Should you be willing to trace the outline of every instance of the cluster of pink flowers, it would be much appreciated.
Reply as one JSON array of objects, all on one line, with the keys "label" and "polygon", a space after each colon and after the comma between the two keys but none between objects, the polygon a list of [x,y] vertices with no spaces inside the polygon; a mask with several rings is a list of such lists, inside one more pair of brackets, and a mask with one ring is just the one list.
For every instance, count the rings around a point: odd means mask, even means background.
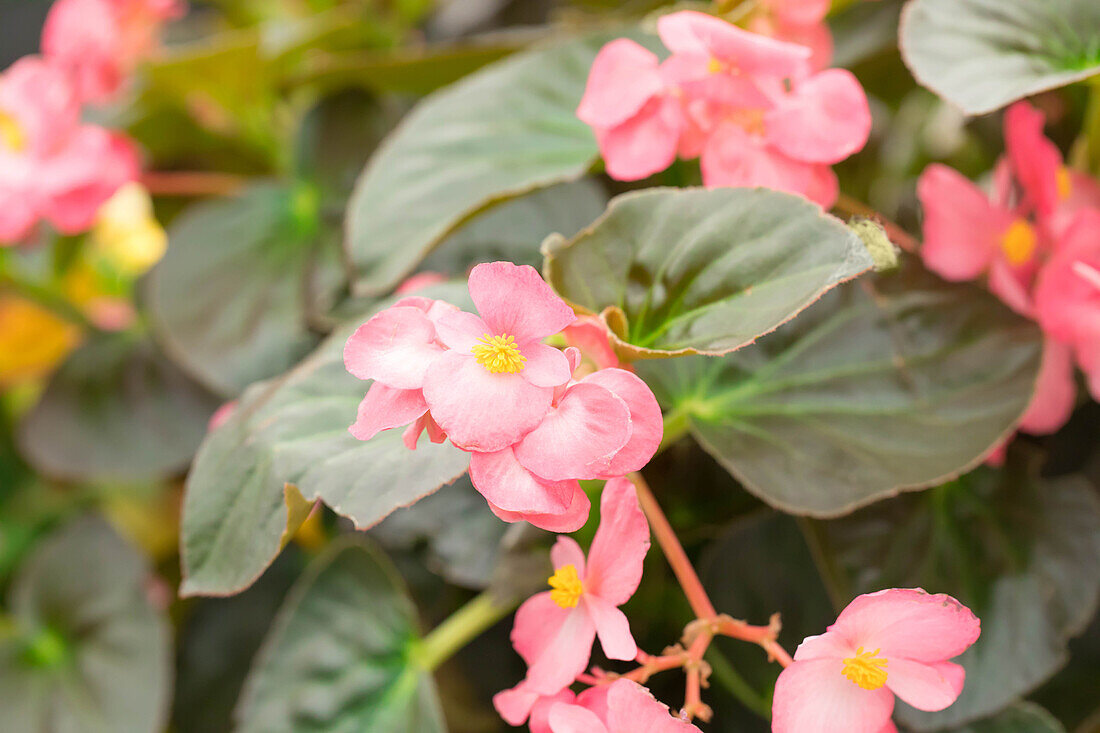
[{"label": "cluster of pink flowers", "polygon": [[837,68],[814,72],[809,48],[744,30],[715,17],[694,11],[681,11],[661,17],[657,23],[659,36],[672,55],[664,61],[629,38],[609,42],[595,58],[577,116],[593,128],[609,175],[619,180],[637,180],[667,168],[676,158],[699,158],[705,186],[762,186],[800,194],[828,208],[838,197],[838,182],[830,166],[859,151],[867,142],[872,122],[866,95],[853,74]]},{"label": "cluster of pink flowers", "polygon": [[11,244],[25,239],[39,221],[45,220],[62,233],[73,234],[88,230],[100,206],[127,182],[138,178],[139,161],[136,149],[126,137],[81,121],[82,107],[87,102],[101,101],[116,92],[137,60],[150,49],[160,22],[182,11],[182,5],[164,0],[58,0],[50,10],[43,36],[43,55],[23,57],[0,75],[0,244]]},{"label": "cluster of pink flowers", "polygon": [[630,371],[609,367],[575,380],[582,354],[574,346],[561,350],[542,342],[574,324],[576,316],[531,267],[498,262],[475,266],[469,277],[469,293],[480,315],[463,311],[446,302],[412,295],[374,316],[350,337],[343,352],[347,370],[363,380],[373,380],[350,430],[359,440],[368,440],[381,431],[407,425],[404,442],[412,450],[424,431],[433,442],[449,441],[471,454],[469,476],[496,515],[508,522],[524,520],[551,531],[572,532],[586,523],[591,505],[578,480],[617,477],[641,468],[652,457],[663,435],[662,413],[649,387]]},{"label": "cluster of pink flowers", "polygon": [[747,26],[751,31],[780,40],[811,48],[810,66],[816,71],[829,67],[833,52],[833,42],[832,35],[825,21],[832,4],[831,0],[759,0],[756,13],[751,17]]},{"label": "cluster of pink flowers", "polygon": [[918,182],[918,195],[924,208],[924,243],[921,254],[928,267],[948,280],[961,281],[985,278],[991,291],[1017,312],[1039,322],[1047,337],[1036,392],[1019,428],[1033,434],[1053,433],[1066,423],[1075,404],[1074,358],[1089,377],[1092,396],[1100,400],[1100,182],[1067,168],[1057,147],[1043,135],[1044,115],[1023,101],[1008,109],[1005,116],[1006,155],[994,169],[992,191],[989,195],[957,171],[937,163],[927,168]]}]

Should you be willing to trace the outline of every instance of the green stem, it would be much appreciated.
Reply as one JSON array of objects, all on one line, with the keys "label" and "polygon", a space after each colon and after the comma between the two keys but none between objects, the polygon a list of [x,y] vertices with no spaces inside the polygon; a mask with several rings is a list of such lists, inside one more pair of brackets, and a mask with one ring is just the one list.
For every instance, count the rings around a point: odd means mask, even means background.
[{"label": "green stem", "polygon": [[64,297],[48,288],[6,272],[0,272],[0,291],[7,290],[25,299],[30,300],[64,319],[89,331],[99,331],[98,327],[91,323],[81,311]]},{"label": "green stem", "polygon": [[414,654],[414,663],[424,670],[433,671],[471,641],[510,613],[519,603],[514,601],[501,602],[489,591],[485,591],[476,597],[445,620],[424,638]]},{"label": "green stem", "polygon": [[729,661],[722,653],[712,646],[706,654],[706,660],[710,665],[714,678],[729,692],[747,708],[764,719],[771,719],[771,703],[765,696],[759,693],[740,675]]},{"label": "green stem", "polygon": [[680,407],[676,407],[664,416],[664,428],[663,437],[655,453],[660,453],[689,433],[691,412]]},{"label": "green stem", "polygon": [[1100,174],[1100,76],[1088,79],[1088,100],[1083,122],[1082,131],[1075,142],[1071,151],[1071,162],[1073,166],[1094,175]]}]

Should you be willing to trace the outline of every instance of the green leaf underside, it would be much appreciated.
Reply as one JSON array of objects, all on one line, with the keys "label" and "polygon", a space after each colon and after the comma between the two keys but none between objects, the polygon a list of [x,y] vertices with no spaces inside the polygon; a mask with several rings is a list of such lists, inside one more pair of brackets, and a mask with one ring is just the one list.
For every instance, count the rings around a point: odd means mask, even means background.
[{"label": "green leaf underside", "polygon": [[966,685],[957,702],[945,711],[927,714],[898,703],[897,718],[916,731],[931,731],[968,723],[996,713],[1049,678],[1067,662],[1067,640],[1082,631],[1096,611],[1100,593],[1100,505],[1088,481],[1078,475],[1039,481],[1026,477],[1027,471],[1012,467],[1006,472],[980,471],[926,493],[900,498],[824,525],[825,544],[850,582],[853,594],[893,587],[923,587],[932,592],[947,592],[972,608],[982,621],[982,635],[972,648],[955,660],[967,669]]},{"label": "green leaf underside", "polygon": [[360,177],[348,209],[346,249],[358,276],[356,292],[366,295],[385,293],[407,275],[430,250],[461,223],[485,207],[531,190],[581,178],[596,159],[598,151],[592,130],[575,116],[593,59],[603,43],[615,36],[605,34],[521,53],[490,66],[424,99],[381,146]]},{"label": "green leaf underside", "polygon": [[1078,81],[1100,73],[1100,4],[1092,0],[911,0],[901,17],[900,42],[905,62],[919,82],[971,114],[985,114],[1024,97]]},{"label": "green leaf underside", "polygon": [[765,189],[651,189],[616,197],[602,217],[571,240],[552,238],[546,242],[545,276],[564,298],[588,312],[603,314],[626,350],[641,358],[689,353],[721,354],[738,349],[790,319],[830,289],[874,266],[864,243],[850,228],[800,197]]},{"label": "green leaf underside", "polygon": [[410,656],[418,641],[416,610],[389,561],[372,547],[356,541],[335,544],[311,566],[292,590],[254,666],[237,712],[240,733],[359,733],[446,733],[431,674],[415,667]]},{"label": "green leaf underside", "polygon": [[[287,518],[283,486],[293,483],[307,500],[320,499],[361,528],[372,526],[399,507],[409,505],[464,473],[469,456],[449,444],[433,445],[424,436],[415,452],[404,447],[400,429],[386,431],[366,442],[356,440],[347,430],[356,418],[357,407],[370,385],[346,373],[341,352],[350,333],[370,316],[366,315],[334,333],[311,356],[281,378],[249,387],[233,417],[204,440],[187,481],[182,524],[181,556],[185,579],[181,590],[184,594],[219,595],[234,593],[249,585],[276,556]],[[469,308],[464,286],[444,285],[423,293]]]},{"label": "green leaf underside", "polygon": [[751,491],[785,512],[832,517],[901,490],[932,485],[973,467],[1012,427],[1026,407],[1037,375],[1041,346],[1039,331],[976,287],[944,284],[907,259],[899,270],[836,289],[795,320],[753,346],[718,359],[699,357],[641,363],[639,368],[667,410],[687,413],[696,440]]},{"label": "green leaf underside", "polygon": [[52,733],[152,733],[163,729],[169,700],[171,669],[171,638],[167,619],[149,604],[145,585],[149,571],[141,555],[122,540],[101,519],[78,519],[46,539],[22,568],[10,591],[10,609],[21,634],[49,634],[59,641],[58,654],[49,667],[33,667],[18,637],[0,643],[0,703],[4,730],[15,733],[45,731]]},{"label": "green leaf underside", "polygon": [[218,401],[194,383],[145,340],[126,334],[110,334],[96,337],[72,354],[51,379],[44,395],[19,426],[19,440],[23,455],[43,474],[63,479],[136,481],[155,478],[184,468],[199,444]]},{"label": "green leaf underside", "polygon": [[289,186],[271,182],[253,185],[238,195],[194,205],[171,226],[168,254],[151,273],[148,284],[150,310],[156,332],[175,360],[203,383],[225,396],[234,396],[252,382],[282,373],[308,352],[318,341],[306,325],[306,298],[312,297],[314,268],[334,267],[340,251],[332,235],[296,231],[292,215],[294,193]]}]

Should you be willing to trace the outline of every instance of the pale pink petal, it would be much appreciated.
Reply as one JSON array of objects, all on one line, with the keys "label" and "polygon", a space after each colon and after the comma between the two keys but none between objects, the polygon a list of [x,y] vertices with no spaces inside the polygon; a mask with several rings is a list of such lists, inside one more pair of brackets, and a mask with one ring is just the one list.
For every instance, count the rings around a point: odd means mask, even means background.
[{"label": "pale pink petal", "polygon": [[552,733],[608,733],[608,729],[594,713],[580,706],[558,703],[551,708],[548,720]]},{"label": "pale pink petal", "polygon": [[520,352],[526,359],[523,368],[519,373],[525,380],[538,387],[558,387],[568,382],[572,374],[572,369],[568,358],[561,350],[537,341],[531,341],[520,346]]},{"label": "pale pink petal", "polygon": [[779,19],[786,23],[801,25],[820,23],[827,17],[831,4],[831,0],[767,0],[763,3],[767,9]]},{"label": "pale pink petal", "polygon": [[520,726],[527,722],[531,733],[550,733],[548,722],[549,711],[555,703],[572,704],[576,699],[574,694],[568,689],[563,690],[556,695],[540,695],[528,689],[526,684],[522,682],[513,688],[496,694],[493,698],[494,706],[503,719],[512,726]]},{"label": "pale pink petal", "polygon": [[1044,114],[1024,100],[1012,105],[1005,113],[1004,128],[1006,151],[1013,171],[1023,190],[1026,201],[1042,216],[1050,215],[1058,205],[1060,199],[1058,179],[1063,165],[1061,153],[1055,145],[1042,134],[1045,121]]},{"label": "pale pink petal", "polygon": [[423,392],[434,419],[458,447],[469,451],[494,452],[514,444],[541,422],[551,404],[553,390],[534,386],[517,374],[504,373],[492,374],[480,365],[472,355],[447,350],[433,361],[424,378]]},{"label": "pale pink petal", "polygon": [[572,683],[587,667],[596,633],[591,617],[582,606],[571,609],[557,609],[565,614],[565,620],[553,633],[545,623],[540,627],[539,632],[550,637],[538,656],[530,661],[525,683],[540,694],[554,694]]},{"label": "pale pink petal", "polygon": [[425,413],[408,427],[403,434],[403,442],[409,450],[415,450],[420,436],[426,429],[429,438],[432,443],[439,444],[445,441],[447,437],[431,417],[430,413]]},{"label": "pale pink petal", "polygon": [[810,71],[820,71],[829,67],[832,59],[834,47],[832,34],[827,23],[817,22],[803,24],[787,22],[780,18],[760,15],[750,21],[747,28],[755,33],[760,33],[778,40],[807,47],[812,51],[808,64]]},{"label": "pale pink petal", "polygon": [[698,733],[699,729],[690,723],[680,720],[672,715],[667,706],[660,702],[644,687],[630,680],[619,680],[611,683],[607,694],[608,730],[612,733]]},{"label": "pale pink petal", "polygon": [[630,437],[631,427],[630,413],[627,405],[621,398],[599,385],[582,382],[568,388],[556,407],[551,408],[542,422],[514,447],[516,458],[527,469],[547,480],[590,479],[602,473],[610,458],[626,444]]},{"label": "pale pink petal", "polygon": [[558,514],[564,513],[568,509],[574,488],[569,481],[548,482],[540,480],[522,467],[516,459],[511,448],[506,448],[494,453],[474,452],[471,457],[470,477],[474,487],[492,504],[510,512]]},{"label": "pale pink petal", "polygon": [[367,441],[379,432],[405,425],[416,420],[427,411],[427,406],[420,391],[412,390],[394,389],[377,382],[371,385],[359,406],[356,422],[348,429],[359,440]]},{"label": "pale pink petal", "polygon": [[824,658],[835,659],[842,659],[852,656],[856,649],[845,638],[838,634],[827,632],[823,634],[805,638],[798,647],[794,655],[795,661],[805,661]]},{"label": "pale pink petal", "polygon": [[608,175],[616,180],[627,181],[640,180],[665,169],[675,160],[679,137],[684,125],[684,120],[680,105],[676,100],[669,97],[657,97],[650,100],[639,113],[620,125],[610,128],[596,128],[594,132]]},{"label": "pale pink petal", "polygon": [[866,690],[853,683],[842,674],[843,662],[836,658],[794,662],[781,673],[775,687],[772,711],[772,733],[880,733],[890,718],[894,705],[894,696],[887,687],[872,691]]},{"label": "pale pink petal", "polygon": [[812,167],[808,184],[804,194],[809,200],[818,204],[825,210],[831,209],[839,197],[839,182],[836,174],[830,166],[822,164]]},{"label": "pale pink petal", "polygon": [[967,607],[945,594],[929,594],[920,589],[888,589],[876,593],[861,595],[852,601],[828,630],[840,634],[854,646],[881,650],[881,655],[889,659],[897,657],[924,662],[945,661],[964,652],[980,636],[980,621]]},{"label": "pale pink petal", "polygon": [[553,696],[541,696],[532,709],[530,714],[529,727],[530,733],[552,733],[549,721],[550,712],[556,704],[574,704],[576,697],[571,690],[566,689]]},{"label": "pale pink petal", "polygon": [[610,659],[628,661],[632,660],[637,656],[638,650],[630,630],[629,622],[624,613],[606,600],[587,591],[582,597],[581,603],[585,606],[594,624],[605,655]]},{"label": "pale pink petal", "polygon": [[550,532],[559,533],[569,533],[577,531],[586,524],[589,516],[591,505],[587,495],[577,481],[569,482],[572,486],[572,491],[569,506],[564,512],[551,514],[543,513],[534,513],[512,512],[501,509],[490,502],[489,507],[492,512],[503,521],[510,522],[526,521],[532,525]]},{"label": "pale pink petal", "polygon": [[[570,614],[571,609],[563,609],[554,602],[549,591],[543,591],[529,598],[517,609],[510,638],[517,653],[530,665],[550,647],[554,639]],[[535,692],[534,688],[521,682],[521,687],[530,692]],[[546,694],[555,694],[567,685],[561,685],[558,689]]]},{"label": "pale pink petal", "polygon": [[[566,342],[579,349],[581,353],[591,359],[595,364],[597,369],[605,369],[619,366],[619,360],[610,342],[608,328],[598,319],[591,316],[582,316],[572,325],[563,331]],[[579,365],[579,361],[572,365],[571,374]]]},{"label": "pale pink petal", "polygon": [[578,118],[593,127],[609,128],[621,124],[639,112],[648,100],[662,91],[663,85],[658,69],[659,61],[655,54],[630,39],[620,38],[606,44],[597,55],[590,69],[584,94],[576,112]]},{"label": "pale pink petal", "polygon": [[438,272],[426,271],[422,271],[414,274],[405,279],[393,292],[398,295],[406,295],[414,293],[436,284],[444,282],[448,279],[447,275]]},{"label": "pale pink petal", "polygon": [[1067,343],[1074,343],[1082,346],[1095,341],[1100,333],[1100,210],[1085,209],[1079,212],[1068,227],[1057,250],[1038,275],[1035,290],[1036,311],[1039,321],[1047,335]]},{"label": "pale pink petal", "polygon": [[576,699],[576,703],[595,713],[600,720],[605,721],[609,719],[608,694],[614,683],[610,685],[599,685],[586,689],[579,694]]},{"label": "pale pink petal", "polygon": [[601,520],[589,552],[587,573],[584,579],[586,588],[615,606],[624,604],[636,591],[642,575],[644,559],[650,545],[649,526],[638,500],[635,486],[627,478],[617,478],[606,482],[601,499]]},{"label": "pale pink petal", "polygon": [[579,578],[585,578],[585,554],[576,541],[569,537],[559,536],[551,550],[551,563],[556,570],[569,565],[574,566]]},{"label": "pale pink petal", "polygon": [[1020,430],[1035,435],[1044,435],[1056,432],[1070,419],[1075,403],[1077,390],[1074,378],[1072,355],[1072,350],[1069,346],[1048,338],[1044,343],[1043,355],[1034,395],[1019,425]]},{"label": "pale pink petal", "polygon": [[995,208],[984,193],[958,172],[944,165],[934,164],[927,167],[918,180],[917,193],[924,210],[924,243],[920,251],[921,257],[929,268],[946,279],[956,281],[975,279],[986,270],[1000,246],[1000,238],[1011,223],[1011,216],[1008,212]]},{"label": "pale pink petal", "polygon": [[942,710],[953,704],[961,693],[965,682],[965,671],[963,667],[951,662],[943,662],[928,664],[901,658],[893,658],[888,661],[886,686],[902,700],[913,707],[925,711],[937,711]]},{"label": "pale pink petal", "polygon": [[38,183],[44,197],[44,217],[63,234],[77,234],[90,228],[98,209],[126,183],[137,178],[140,168],[137,151],[132,142],[122,136],[92,125],[83,125],[75,130],[62,147],[40,162],[38,173]]},{"label": "pale pink petal", "polygon": [[1022,269],[1012,267],[1005,258],[998,256],[991,261],[989,268],[988,284],[989,290],[1014,311],[1028,318],[1035,318],[1035,308],[1030,288],[1031,280],[1030,271],[1034,268],[1030,267]]},{"label": "pale pink petal", "polygon": [[601,475],[606,478],[621,476],[644,467],[653,457],[663,437],[663,418],[660,407],[652,391],[645,382],[631,372],[620,369],[611,368],[598,371],[583,379],[581,383],[599,385],[611,391],[625,402],[630,412],[631,429],[629,441],[614,455]]},{"label": "pale pink petal", "polygon": [[704,184],[709,188],[720,187],[765,187],[804,195],[814,188],[817,166],[792,159],[767,144],[765,140],[748,134],[740,126],[733,124],[723,124],[712,135],[703,151],[700,161]]},{"label": "pale pink petal", "polygon": [[480,315],[491,328],[494,335],[511,335],[520,344],[554,335],[573,323],[576,317],[572,309],[555,293],[534,268],[526,265],[518,266],[508,262],[481,263],[472,269],[469,279],[469,292]]},{"label": "pale pink petal", "polygon": [[484,321],[479,316],[465,311],[455,310],[441,316],[435,324],[435,332],[440,342],[448,348],[466,354],[471,354],[473,349],[483,337],[495,335]]},{"label": "pale pink petal", "polygon": [[870,133],[872,121],[866,95],[857,79],[849,71],[841,69],[829,69],[797,82],[789,95],[767,114],[765,122],[770,142],[778,149],[793,159],[809,162],[833,164],[843,160],[864,147]]},{"label": "pale pink petal", "polygon": [[434,342],[436,330],[423,311],[417,308],[404,306],[389,308],[378,313],[357,329],[347,341],[344,350],[344,362],[348,372],[361,379],[372,379],[393,388],[418,390],[422,387],[427,370],[435,358],[444,352]]},{"label": "pale pink petal", "polygon": [[807,48],[775,40],[744,30],[716,17],[695,11],[680,11],[659,18],[657,22],[658,33],[663,43],[674,53],[690,53],[711,56],[731,64],[735,69],[749,75],[759,74],[780,77],[796,77],[806,72],[811,51]]}]

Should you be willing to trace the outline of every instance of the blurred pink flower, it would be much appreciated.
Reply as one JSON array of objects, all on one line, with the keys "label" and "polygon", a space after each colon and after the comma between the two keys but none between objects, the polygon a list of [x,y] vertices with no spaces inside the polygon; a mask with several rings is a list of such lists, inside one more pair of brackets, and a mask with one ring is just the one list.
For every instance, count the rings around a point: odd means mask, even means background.
[{"label": "blurred pink flower", "polygon": [[606,483],[601,502],[601,521],[587,559],[575,540],[560,536],[551,553],[555,573],[550,579],[551,591],[540,593],[527,600],[517,611],[512,636],[513,645],[530,667],[521,689],[543,695],[553,695],[571,684],[588,664],[593,642],[598,635],[605,654],[609,659],[632,660],[638,653],[626,616],[617,608],[633,595],[641,579],[644,558],[650,545],[648,524],[640,508],[633,483],[624,478],[616,478]]},{"label": "blurred pink flower", "polygon": [[777,681],[773,704],[773,733],[879,733],[896,730],[890,720],[896,696],[917,709],[936,712],[953,704],[964,687],[965,670],[949,660],[968,649],[980,636],[980,622],[971,611],[949,595],[931,595],[919,589],[892,589],[856,597],[824,634],[805,639],[794,654],[794,662],[784,670]]},{"label": "blurred pink flower", "polygon": [[553,733],[666,733],[698,733],[699,729],[690,723],[674,717],[666,706],[655,699],[648,689],[630,680],[621,679],[609,684],[587,690],[578,697],[576,705],[561,701],[552,705],[549,712],[549,730]]},{"label": "blurred pink flower", "polygon": [[23,57],[0,75],[0,242],[11,243],[24,239],[38,221],[44,219],[64,234],[76,234],[90,227],[97,211],[123,184],[136,178],[139,170],[136,151],[129,141],[98,126],[81,124],[79,102],[65,74],[56,66],[38,57]]},{"label": "blurred pink flower", "polygon": [[753,32],[810,48],[812,52],[809,63],[813,70],[827,69],[831,62],[833,51],[832,35],[825,20],[831,5],[831,0],[760,0],[757,7],[758,11],[750,20],[747,28]]},{"label": "blurred pink flower", "polygon": [[65,69],[72,77],[81,101],[99,103],[108,101],[119,92],[138,63],[154,51],[158,42],[161,25],[166,21],[183,16],[187,4],[181,0],[56,0],[50,10],[43,29],[42,53]]},{"label": "blurred pink flower", "polygon": [[558,703],[573,704],[577,697],[567,688],[562,690],[555,695],[542,695],[528,690],[522,682],[514,688],[497,693],[493,698],[494,706],[503,719],[512,726],[520,726],[527,722],[530,733],[552,733],[548,720],[551,708]]}]

